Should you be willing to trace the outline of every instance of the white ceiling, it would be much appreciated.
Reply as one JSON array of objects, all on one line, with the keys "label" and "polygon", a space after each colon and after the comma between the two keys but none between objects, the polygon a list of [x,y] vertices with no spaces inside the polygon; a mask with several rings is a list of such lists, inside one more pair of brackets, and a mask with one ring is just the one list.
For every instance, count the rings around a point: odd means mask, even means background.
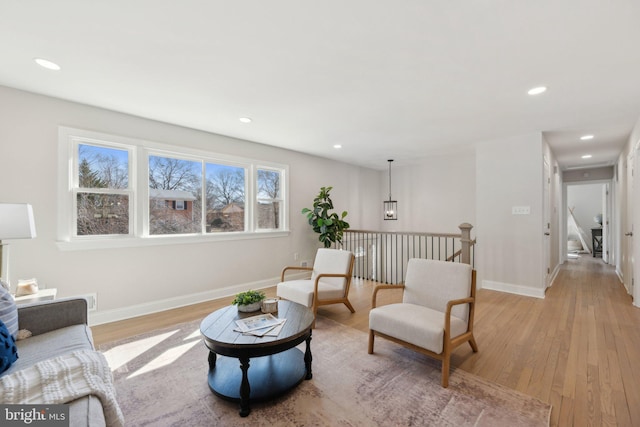
[{"label": "white ceiling", "polygon": [[[0,0],[0,84],[167,122],[385,170],[388,157],[404,164],[429,155],[462,149],[473,142],[542,130],[563,168],[613,163],[640,115],[640,0],[437,1],[421,0],[334,0],[316,1],[294,0],[108,0]],[[61,64],[61,71],[44,70],[32,61],[39,56]],[[545,84],[549,91],[534,98],[526,94],[528,88]],[[592,141],[579,141],[580,135],[595,134]],[[244,115],[254,120],[246,125],[237,119]],[[588,153],[594,156],[586,161],[579,156]]]}]

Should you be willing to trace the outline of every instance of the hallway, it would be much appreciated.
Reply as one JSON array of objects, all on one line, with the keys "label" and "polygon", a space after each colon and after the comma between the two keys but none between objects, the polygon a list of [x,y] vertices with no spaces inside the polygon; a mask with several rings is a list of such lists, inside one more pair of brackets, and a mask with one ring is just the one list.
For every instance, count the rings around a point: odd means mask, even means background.
[{"label": "hallway", "polygon": [[562,267],[552,287],[547,290],[545,299],[530,298],[486,290],[478,291],[478,307],[475,329],[480,352],[474,355],[465,345],[457,350],[453,365],[553,404],[552,425],[567,426],[606,425],[628,426],[640,426],[640,308],[634,307],[612,266],[603,263],[601,259],[587,256],[568,260]]}]

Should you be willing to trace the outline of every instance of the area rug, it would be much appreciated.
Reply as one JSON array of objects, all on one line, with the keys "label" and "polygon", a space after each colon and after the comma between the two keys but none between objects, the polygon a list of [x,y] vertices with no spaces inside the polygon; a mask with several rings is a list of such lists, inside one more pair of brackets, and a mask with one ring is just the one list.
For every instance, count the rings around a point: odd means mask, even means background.
[{"label": "area rug", "polygon": [[117,395],[127,426],[492,426],[549,426],[551,405],[457,369],[452,371],[449,388],[440,387],[440,363],[382,339],[376,339],[375,355],[367,354],[368,334],[319,316],[311,345],[313,356],[313,378],[302,382],[292,391],[271,401],[252,403],[250,416],[243,418],[238,415],[239,405],[214,396],[207,385],[208,351],[200,339],[199,322],[190,322],[101,346],[113,371]]}]

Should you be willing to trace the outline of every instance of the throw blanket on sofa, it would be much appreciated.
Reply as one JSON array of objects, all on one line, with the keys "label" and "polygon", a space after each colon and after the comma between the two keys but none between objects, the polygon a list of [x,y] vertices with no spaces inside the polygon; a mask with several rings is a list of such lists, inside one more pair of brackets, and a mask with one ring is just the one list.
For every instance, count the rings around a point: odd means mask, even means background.
[{"label": "throw blanket on sofa", "polygon": [[92,350],[79,350],[71,353],[43,361],[0,378],[0,401],[6,404],[56,404],[67,403],[87,395],[95,395],[100,399],[104,410],[107,425],[117,427],[124,426],[124,418],[115,398],[115,389],[113,383],[113,378],[108,364],[103,354]]}]

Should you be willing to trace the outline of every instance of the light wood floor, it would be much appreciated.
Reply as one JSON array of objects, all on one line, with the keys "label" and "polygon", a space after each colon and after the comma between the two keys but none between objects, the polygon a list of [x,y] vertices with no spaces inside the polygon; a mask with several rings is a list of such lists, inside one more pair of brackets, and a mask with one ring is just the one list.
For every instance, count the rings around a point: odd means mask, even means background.
[{"label": "light wood floor", "polygon": [[[552,426],[640,426],[640,308],[632,307],[632,302],[611,266],[606,265],[599,259],[586,256],[577,260],[569,260],[562,268],[552,287],[547,290],[545,300],[479,289],[475,325],[475,333],[480,352],[474,354],[466,344],[454,351],[452,368],[467,371],[552,404]],[[232,297],[91,328],[97,345],[173,324],[203,318],[213,310],[229,304]],[[357,312],[353,315],[342,305],[320,307],[319,314],[360,330],[368,332],[368,314],[373,283],[366,281],[354,281],[349,297]],[[275,289],[267,289],[267,294],[274,297]]]}]

